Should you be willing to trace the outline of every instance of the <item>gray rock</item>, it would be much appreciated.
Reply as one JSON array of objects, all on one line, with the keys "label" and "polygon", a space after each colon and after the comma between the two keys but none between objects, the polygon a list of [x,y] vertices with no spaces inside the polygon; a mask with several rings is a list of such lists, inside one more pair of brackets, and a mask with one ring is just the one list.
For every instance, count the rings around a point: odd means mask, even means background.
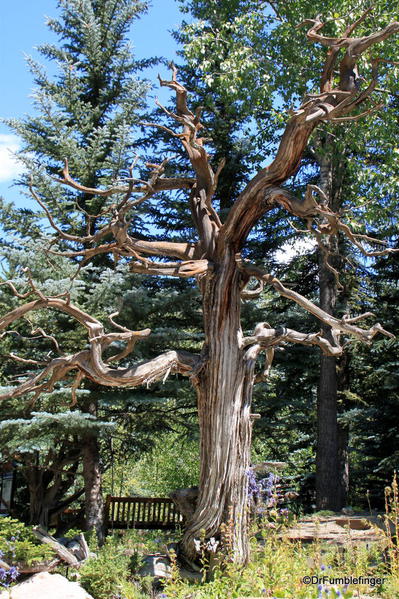
[{"label": "gray rock", "polygon": [[0,593],[0,599],[42,599],[46,597],[57,599],[94,599],[76,582],[71,582],[60,574],[51,574],[47,572],[41,572],[18,584],[10,589]]},{"label": "gray rock", "polygon": [[151,576],[157,578],[171,578],[171,566],[169,558],[167,556],[160,554],[152,554],[145,556],[143,564],[138,572],[140,576]]},{"label": "gray rock", "polygon": [[[160,554],[154,554],[144,557],[144,562],[138,573],[141,576],[150,576],[159,579],[171,578],[171,563],[168,556]],[[179,573],[182,579],[193,581],[200,581],[202,578],[202,573],[198,571],[194,571],[188,568],[183,566],[177,562],[179,569]]]}]

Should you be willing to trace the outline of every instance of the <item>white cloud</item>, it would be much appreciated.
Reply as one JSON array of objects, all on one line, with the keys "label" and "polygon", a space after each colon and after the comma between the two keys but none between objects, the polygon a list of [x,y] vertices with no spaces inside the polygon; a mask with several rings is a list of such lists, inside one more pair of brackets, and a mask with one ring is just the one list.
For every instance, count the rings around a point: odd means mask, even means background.
[{"label": "white cloud", "polygon": [[0,182],[3,182],[11,180],[19,174],[23,170],[21,165],[17,161],[11,153],[19,151],[20,146],[20,141],[17,136],[10,134],[0,134]]},{"label": "white cloud", "polygon": [[303,255],[309,252],[315,248],[316,242],[314,238],[309,236],[304,236],[292,242],[286,242],[275,254],[275,258],[277,262],[282,263],[288,263],[294,256]]}]

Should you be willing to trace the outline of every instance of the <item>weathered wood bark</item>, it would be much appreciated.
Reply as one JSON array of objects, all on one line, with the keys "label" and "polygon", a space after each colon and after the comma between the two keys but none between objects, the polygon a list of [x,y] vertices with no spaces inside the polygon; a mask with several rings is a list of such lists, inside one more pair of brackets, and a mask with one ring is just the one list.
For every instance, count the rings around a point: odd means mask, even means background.
[{"label": "weathered wood bark", "polygon": [[[83,493],[81,489],[69,495],[67,494],[70,487],[74,481],[78,463],[78,456],[74,450],[69,455],[67,451],[62,455],[49,453],[49,464],[36,464],[28,463],[22,468],[22,472],[27,484],[29,495],[29,523],[42,526],[48,528],[52,516],[56,515],[67,507]],[[36,461],[39,462],[39,456]],[[68,467],[66,471],[65,466]]]},{"label": "weathered wood bark", "polygon": [[104,537],[103,524],[103,500],[102,496],[100,460],[98,442],[96,436],[90,436],[85,439],[82,447],[83,463],[83,471],[85,491],[85,530],[89,531],[94,530],[100,543],[103,542]]},{"label": "weathered wood bark", "polygon": [[196,508],[198,497],[198,493],[199,489],[198,486],[191,486],[193,487],[177,489],[168,495],[173,501],[177,508],[187,521],[192,518]]},{"label": "weathered wood bark", "polygon": [[250,409],[254,376],[255,361],[240,343],[241,332],[240,313],[240,276],[233,252],[226,251],[219,264],[215,264],[215,273],[208,277],[203,290],[206,363],[199,374],[197,384],[198,402],[201,436],[201,457],[200,490],[195,515],[188,525],[182,542],[186,553],[193,558],[193,540],[201,537],[201,530],[205,530],[207,538],[219,536],[221,523],[231,526],[233,538],[232,546],[233,554],[238,561],[245,561],[248,557],[247,529],[248,513],[247,488],[247,473],[250,463],[251,429]]},{"label": "weathered wood bark", "polygon": [[26,469],[24,473],[28,484],[29,498],[29,524],[39,524],[47,528],[49,520],[49,511],[50,507],[44,497],[46,489],[43,483],[43,473],[37,468],[33,466]]},{"label": "weathered wood bark", "polygon": [[49,545],[57,554],[61,559],[71,566],[75,566],[78,564],[78,560],[75,555],[70,552],[65,546],[60,543],[52,536],[47,534],[47,531],[40,526],[36,526],[38,527],[33,528],[33,534],[42,542]]}]

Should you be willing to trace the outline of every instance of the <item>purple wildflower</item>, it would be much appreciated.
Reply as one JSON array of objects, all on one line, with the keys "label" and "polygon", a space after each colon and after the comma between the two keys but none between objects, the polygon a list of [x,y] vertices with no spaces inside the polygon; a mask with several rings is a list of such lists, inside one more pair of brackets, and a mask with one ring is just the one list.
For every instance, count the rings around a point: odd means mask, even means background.
[{"label": "purple wildflower", "polygon": [[11,566],[9,572],[8,570],[8,574],[11,580],[13,581],[17,580],[16,579],[19,575],[19,571],[17,567],[13,566]]},{"label": "purple wildflower", "polygon": [[249,500],[255,500],[258,496],[260,494],[260,490],[261,490],[256,480],[255,474],[252,468],[247,469],[248,485],[248,496]]}]

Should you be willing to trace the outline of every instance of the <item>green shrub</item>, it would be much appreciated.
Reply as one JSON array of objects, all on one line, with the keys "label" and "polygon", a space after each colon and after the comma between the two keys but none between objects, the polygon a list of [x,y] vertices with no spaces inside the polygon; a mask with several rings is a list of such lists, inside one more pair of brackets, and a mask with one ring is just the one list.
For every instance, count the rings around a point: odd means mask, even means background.
[{"label": "green shrub", "polygon": [[[316,576],[320,578],[326,575],[332,578],[367,576],[379,578],[386,576],[386,569],[382,559],[381,548],[376,544],[370,548],[365,547],[359,548],[351,546],[350,541],[344,553],[337,547],[324,546],[320,543],[303,544],[284,538],[284,528],[280,526],[275,527],[275,522],[265,521],[260,530],[256,530],[251,541],[252,549],[250,562],[244,567],[235,564],[227,559],[214,569],[211,579],[204,573],[202,581],[191,583],[180,579],[177,569],[173,578],[166,582],[164,590],[166,599],[236,599],[240,597],[269,597],[289,599],[311,599],[326,598],[354,599],[359,591],[368,595],[375,590],[381,592],[381,588],[373,589],[363,585],[346,587],[345,584],[330,585],[306,584],[304,576]],[[393,594],[390,599],[398,596]]]},{"label": "green shrub", "polygon": [[128,537],[126,535],[123,540],[112,537],[108,537],[103,547],[97,550],[96,557],[89,559],[79,571],[81,576],[80,583],[95,599],[145,599],[150,596],[141,593],[139,584],[133,581],[132,570],[137,568],[141,562],[137,553]]},{"label": "green shrub", "polygon": [[54,557],[54,552],[50,547],[41,543],[32,532],[32,528],[15,519],[8,517],[4,517],[0,519],[0,550],[3,555],[3,559],[10,565],[24,563],[30,566],[34,564],[47,561]]}]

